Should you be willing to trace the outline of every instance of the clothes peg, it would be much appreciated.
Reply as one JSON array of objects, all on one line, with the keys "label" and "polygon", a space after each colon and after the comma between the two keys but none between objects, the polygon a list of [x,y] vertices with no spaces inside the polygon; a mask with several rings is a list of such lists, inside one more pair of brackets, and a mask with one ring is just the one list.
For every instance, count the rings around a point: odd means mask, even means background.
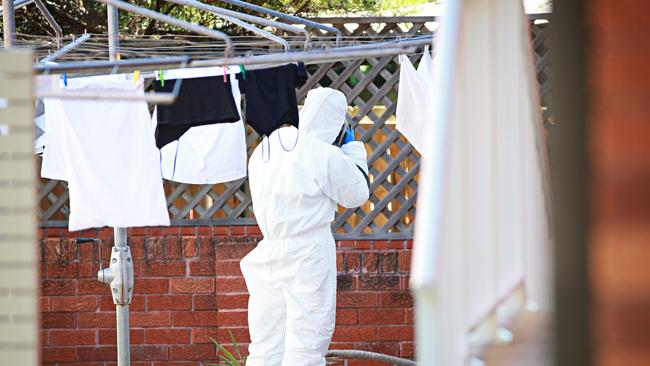
[{"label": "clothes peg", "polygon": [[222,68],[223,72],[223,79],[224,83],[227,83],[228,82],[227,75],[227,68],[225,67]]},{"label": "clothes peg", "polygon": [[163,70],[159,70],[158,73],[158,78],[162,87],[164,87],[165,82],[164,77],[164,72]]},{"label": "clothes peg", "polygon": [[140,70],[135,70],[133,76],[134,83],[137,83],[139,80],[140,74]]},{"label": "clothes peg", "polygon": [[119,52],[117,52],[116,55],[116,60],[119,61],[121,60],[121,56]]},{"label": "clothes peg", "polygon": [[67,73],[65,73],[64,72],[63,77],[64,86],[68,86],[68,82]]},{"label": "clothes peg", "polygon": [[244,64],[240,65],[240,70],[242,74],[242,77],[245,82],[246,78],[246,70],[244,65],[242,65]]}]

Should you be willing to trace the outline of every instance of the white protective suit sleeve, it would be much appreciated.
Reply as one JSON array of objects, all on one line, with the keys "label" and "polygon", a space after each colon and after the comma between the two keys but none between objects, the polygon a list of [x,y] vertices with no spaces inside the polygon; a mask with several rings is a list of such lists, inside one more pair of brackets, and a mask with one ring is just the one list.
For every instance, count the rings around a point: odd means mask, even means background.
[{"label": "white protective suit sleeve", "polygon": [[324,193],[338,204],[346,208],[353,208],[358,207],[365,203],[369,197],[369,185],[366,177],[368,170],[366,159],[367,154],[362,142],[357,141],[353,141],[339,148],[332,146],[332,152],[328,157],[326,167],[316,178],[317,182]]}]

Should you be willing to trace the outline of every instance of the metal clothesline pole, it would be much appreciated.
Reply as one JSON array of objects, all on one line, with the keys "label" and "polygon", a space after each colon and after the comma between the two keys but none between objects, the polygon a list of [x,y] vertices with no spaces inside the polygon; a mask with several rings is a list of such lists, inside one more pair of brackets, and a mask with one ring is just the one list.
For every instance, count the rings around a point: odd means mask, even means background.
[{"label": "metal clothesline pole", "polygon": [[3,21],[3,26],[4,48],[12,48],[15,44],[16,36],[15,19],[14,8],[14,4],[13,0],[2,0],[3,12],[2,11]]},{"label": "metal clothesline pole", "polygon": [[[122,260],[120,268],[122,281],[122,287],[117,290],[122,292],[122,301],[116,304],[116,321],[118,366],[130,366],[130,352],[129,307],[132,292],[134,275],[133,274],[133,266],[130,254],[130,249],[128,245],[126,228],[114,227],[114,245],[113,252],[116,253],[126,260]],[[130,288],[124,288],[124,286],[129,286],[128,279],[130,279]],[[111,286],[114,293],[115,287]],[[111,256],[111,261],[113,261],[113,256]]]},{"label": "metal clothesline pole", "polygon": [[[124,280],[130,278],[133,282],[133,268],[132,261],[119,261],[119,254],[127,254],[130,256],[130,249],[128,245],[127,238],[126,228],[114,227],[114,245],[113,252],[111,256],[111,267],[113,267],[113,260],[118,259],[120,265],[116,271],[120,273],[124,272],[125,276],[114,277],[110,283],[113,298],[116,308],[117,357],[118,366],[130,366],[130,339],[129,306],[132,296],[115,296],[124,294]],[[118,58],[119,42],[119,9],[111,4],[107,4],[107,13],[109,56],[109,61],[116,61]],[[121,283],[112,283],[119,279]],[[133,284],[128,292],[132,291]],[[113,254],[118,254],[114,259]],[[103,273],[102,269],[99,273]]]},{"label": "metal clothesline pole", "polygon": [[114,62],[117,58],[117,54],[119,46],[119,16],[118,9],[111,5],[107,5],[108,42],[109,50],[109,59]]}]

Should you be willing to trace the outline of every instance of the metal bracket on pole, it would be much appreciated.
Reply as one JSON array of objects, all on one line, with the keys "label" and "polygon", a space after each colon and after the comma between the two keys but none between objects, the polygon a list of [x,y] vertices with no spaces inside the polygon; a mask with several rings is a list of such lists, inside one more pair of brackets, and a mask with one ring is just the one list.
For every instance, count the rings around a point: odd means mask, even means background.
[{"label": "metal bracket on pole", "polygon": [[133,262],[130,250],[127,244],[126,228],[114,228],[114,234],[115,244],[112,250],[109,268],[100,269],[98,272],[98,279],[99,281],[110,285],[112,297],[116,307],[117,354],[118,358],[118,366],[130,366],[129,313],[129,305],[132,298],[134,283],[134,277]]},{"label": "metal bracket on pole", "polygon": [[131,301],[133,292],[134,278],[132,258],[129,246],[115,246],[112,250],[109,267],[98,270],[98,279],[99,281],[110,285],[113,302],[117,305],[129,305]]}]

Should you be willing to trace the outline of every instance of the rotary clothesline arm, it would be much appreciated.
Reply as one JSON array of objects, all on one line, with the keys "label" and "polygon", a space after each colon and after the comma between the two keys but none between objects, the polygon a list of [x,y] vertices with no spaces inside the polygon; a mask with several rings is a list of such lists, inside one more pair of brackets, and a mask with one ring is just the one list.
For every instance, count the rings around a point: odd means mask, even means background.
[{"label": "rotary clothesline arm", "polygon": [[281,19],[323,30],[337,34],[336,35],[336,44],[338,45],[342,38],[342,33],[339,29],[310,20],[298,17],[298,16],[287,14],[257,5],[238,0],[220,0],[223,2],[259,12],[265,14],[275,16]]},{"label": "rotary clothesline arm", "polygon": [[[240,19],[241,15],[237,15],[232,12],[211,5],[205,4],[195,0],[164,0],[175,4],[187,6],[212,13],[232,23],[272,41],[281,44],[287,50],[290,48],[288,42],[282,38],[257,27],[247,23]],[[263,25],[269,25],[278,27],[276,23],[270,21]],[[258,21],[257,17],[252,17],[251,15],[249,21],[255,20]],[[299,28],[296,32],[302,32]],[[291,30],[296,27],[290,27]]]},{"label": "rotary clothesline arm", "polygon": [[232,56],[234,53],[234,46],[230,37],[225,33],[175,18],[168,15],[164,14],[119,0],[94,0],[135,14],[140,15],[176,26],[195,33],[222,40],[226,43],[226,47],[225,52],[226,56]]}]

